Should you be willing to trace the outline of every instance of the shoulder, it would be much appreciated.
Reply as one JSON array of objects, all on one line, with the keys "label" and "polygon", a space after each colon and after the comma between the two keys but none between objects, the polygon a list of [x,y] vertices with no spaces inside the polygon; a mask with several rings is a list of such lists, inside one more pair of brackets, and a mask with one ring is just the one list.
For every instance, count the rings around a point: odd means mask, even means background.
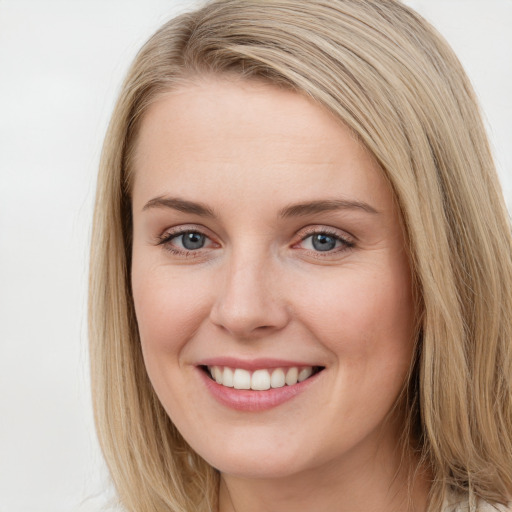
[{"label": "shoulder", "polygon": [[480,500],[478,504],[478,506],[476,510],[478,512],[512,512],[512,504],[504,505],[492,505],[481,500]]},{"label": "shoulder", "polygon": [[[512,512],[512,502],[510,502],[506,505],[499,505],[495,506],[485,505],[489,508],[485,510],[493,511],[497,510],[500,512]],[[483,512],[483,508],[482,511]]]},{"label": "shoulder", "polygon": [[495,505],[488,503],[481,499],[473,500],[468,495],[456,494],[452,492],[448,492],[443,507],[442,512],[512,512],[512,502],[506,505]]}]

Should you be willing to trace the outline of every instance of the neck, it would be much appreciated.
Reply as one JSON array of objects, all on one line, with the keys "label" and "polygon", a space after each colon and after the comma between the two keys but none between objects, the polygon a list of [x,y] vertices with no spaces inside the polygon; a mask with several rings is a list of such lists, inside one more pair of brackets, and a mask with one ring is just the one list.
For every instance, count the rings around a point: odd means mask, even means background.
[{"label": "neck", "polygon": [[344,465],[332,460],[329,464],[291,475],[275,478],[249,478],[222,474],[219,495],[219,512],[295,512],[299,510],[306,512],[386,512],[425,512],[429,490],[428,477],[425,471],[417,470],[418,465],[416,460],[401,461],[396,454],[390,454],[386,457],[368,458],[364,463]]}]

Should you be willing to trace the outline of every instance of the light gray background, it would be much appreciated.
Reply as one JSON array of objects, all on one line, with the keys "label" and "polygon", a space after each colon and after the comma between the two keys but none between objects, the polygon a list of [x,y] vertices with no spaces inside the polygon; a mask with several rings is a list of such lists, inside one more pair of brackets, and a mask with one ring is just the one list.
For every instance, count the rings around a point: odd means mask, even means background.
[{"label": "light gray background", "polygon": [[[90,403],[86,327],[86,292],[88,243],[96,174],[102,139],[114,100],[127,66],[144,40],[169,17],[195,3],[188,0],[0,0],[0,512],[97,512],[106,502],[108,482],[95,437]],[[465,66],[483,105],[508,205],[512,205],[512,0],[408,0],[447,37]]]}]

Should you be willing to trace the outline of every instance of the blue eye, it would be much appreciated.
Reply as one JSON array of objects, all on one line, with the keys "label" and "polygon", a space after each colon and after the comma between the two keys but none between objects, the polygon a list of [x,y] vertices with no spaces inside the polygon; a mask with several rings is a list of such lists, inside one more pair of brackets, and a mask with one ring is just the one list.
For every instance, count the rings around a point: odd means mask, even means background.
[{"label": "blue eye", "polygon": [[205,244],[206,238],[203,234],[196,232],[187,232],[174,237],[177,239],[181,239],[181,244],[185,250],[195,250],[203,248]]},{"label": "blue eye", "polygon": [[187,230],[171,233],[167,233],[160,237],[159,238],[158,245],[162,245],[167,250],[175,254],[186,255],[187,253],[198,252],[204,248],[209,248],[215,246],[215,245],[209,237],[199,231]]},{"label": "blue eye", "polygon": [[329,251],[334,249],[338,240],[334,237],[323,233],[312,235],[311,240],[313,248],[318,251]]},{"label": "blue eye", "polygon": [[353,243],[339,235],[327,232],[318,231],[303,238],[300,244],[302,248],[311,251],[324,253],[333,252],[337,252],[340,250],[346,249],[353,247]]}]

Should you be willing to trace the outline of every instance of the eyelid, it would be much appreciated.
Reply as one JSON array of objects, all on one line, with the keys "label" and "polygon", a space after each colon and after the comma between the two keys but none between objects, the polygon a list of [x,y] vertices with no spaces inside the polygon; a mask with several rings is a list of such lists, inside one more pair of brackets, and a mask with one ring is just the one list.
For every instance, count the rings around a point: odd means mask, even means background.
[{"label": "eyelid", "polygon": [[157,244],[164,240],[167,240],[173,237],[178,236],[185,233],[192,232],[196,232],[201,234],[205,236],[210,239],[212,239],[212,236],[207,228],[201,225],[195,224],[181,224],[176,226],[168,227],[161,232],[161,234],[156,236]]},{"label": "eyelid", "polygon": [[355,244],[357,238],[349,233],[340,229],[329,226],[321,225],[315,225],[311,226],[308,226],[298,231],[297,235],[299,239],[299,242],[304,240],[310,236],[317,234],[325,234],[333,236],[349,244]]}]

